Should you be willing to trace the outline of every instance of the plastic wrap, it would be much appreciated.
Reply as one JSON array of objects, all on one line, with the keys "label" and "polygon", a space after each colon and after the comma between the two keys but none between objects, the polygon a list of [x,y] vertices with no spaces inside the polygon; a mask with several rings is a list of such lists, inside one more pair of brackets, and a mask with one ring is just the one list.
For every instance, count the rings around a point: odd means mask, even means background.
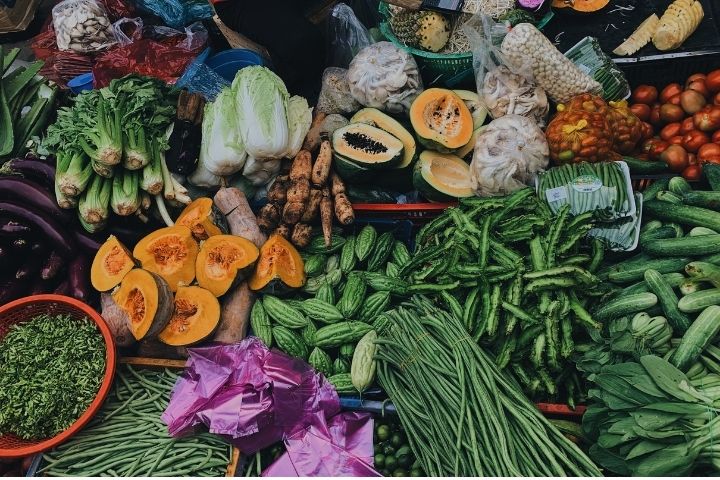
[{"label": "plastic wrap", "polygon": [[134,18],[122,18],[114,23],[112,25],[112,31],[119,45],[124,46],[128,45],[138,40],[142,37],[143,22],[141,18],[138,17]]},{"label": "plastic wrap", "polygon": [[80,53],[101,51],[116,43],[112,32],[110,20],[104,6],[93,0],[64,0],[53,7],[52,12],[53,24],[58,48],[62,51],[70,50]]},{"label": "plastic wrap", "polygon": [[188,349],[189,358],[185,370],[175,385],[169,404],[161,418],[167,424],[169,434],[173,436],[186,435],[204,426],[211,432],[225,436],[246,454],[250,454],[314,425],[323,425],[316,419],[332,417],[340,411],[339,398],[333,386],[324,377],[302,361],[275,350],[270,350],[257,338],[249,337],[238,343]]},{"label": "plastic wrap", "polygon": [[328,61],[327,65],[345,68],[349,65],[353,58],[364,48],[373,43],[373,39],[368,31],[356,16],[352,8],[344,3],[338,3],[332,10],[328,20],[328,37],[330,44],[328,50]]},{"label": "plastic wrap", "polygon": [[213,15],[213,11],[209,3],[203,0],[135,0],[136,5],[140,8],[153,14],[161,18],[164,24],[176,29],[181,29],[194,22],[211,18]]},{"label": "plastic wrap", "polygon": [[202,54],[193,60],[175,84],[180,88],[185,88],[191,93],[199,93],[208,101],[214,101],[224,88],[230,86],[229,82],[218,74],[204,63],[206,55]]},{"label": "plastic wrap", "polygon": [[374,456],[373,433],[373,421],[370,414],[362,412],[343,412],[327,420],[321,416],[316,416],[312,425],[288,437],[285,441],[286,452],[263,472],[263,476],[272,477],[373,477],[382,476],[372,467]]},{"label": "plastic wrap", "polygon": [[328,114],[338,113],[341,114],[352,114],[361,108],[360,103],[351,95],[349,85],[347,81],[347,69],[334,67],[329,67],[323,72],[322,81],[322,88],[318,99],[317,106],[318,111]]},{"label": "plastic wrap", "polygon": [[113,78],[120,78],[128,74],[133,73],[155,77],[172,84],[180,77],[191,62],[206,47],[208,32],[202,24],[196,23],[187,27],[184,32],[164,27],[144,27],[143,32],[143,38],[124,46],[119,46],[99,56],[93,68],[95,86],[99,88],[107,86]]}]

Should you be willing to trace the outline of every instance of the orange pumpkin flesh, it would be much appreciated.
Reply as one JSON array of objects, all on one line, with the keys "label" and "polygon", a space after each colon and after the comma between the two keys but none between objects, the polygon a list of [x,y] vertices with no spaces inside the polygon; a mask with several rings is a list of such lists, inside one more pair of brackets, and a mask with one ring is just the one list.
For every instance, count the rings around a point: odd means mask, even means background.
[{"label": "orange pumpkin flesh", "polygon": [[133,250],[133,255],[141,264],[144,269],[159,275],[166,281],[173,292],[179,287],[190,285],[195,277],[195,263],[199,248],[187,226],[175,226],[158,229],[140,240]]},{"label": "orange pumpkin flesh", "polygon": [[610,2],[610,0],[553,0],[552,7],[558,9],[567,9],[582,13],[592,13],[600,10],[607,6]]},{"label": "orange pumpkin flesh", "polygon": [[142,269],[134,269],[125,276],[119,288],[112,296],[114,301],[127,315],[128,326],[135,339],[140,340],[146,337],[154,337],[164,329],[170,319],[173,309],[173,298],[167,283],[159,276]]},{"label": "orange pumpkin flesh", "polygon": [[91,282],[93,287],[98,291],[102,292],[111,290],[121,282],[126,274],[134,268],[134,260],[129,251],[116,237],[111,235],[101,246],[94,258],[91,268]]},{"label": "orange pumpkin flesh", "polygon": [[217,297],[226,293],[237,281],[242,280],[247,272],[255,263],[259,255],[259,249],[251,242],[241,237],[232,235],[215,235],[203,242],[196,260],[196,276],[199,286],[208,290]]},{"label": "orange pumpkin flesh", "polygon": [[280,293],[289,288],[301,288],[305,283],[304,263],[295,247],[279,234],[273,234],[262,246],[260,250],[260,256],[253,274],[249,282],[250,290]]},{"label": "orange pumpkin flesh", "polygon": [[173,346],[187,346],[202,341],[211,335],[219,324],[220,318],[220,305],[216,297],[209,291],[200,287],[193,286],[189,287],[179,287],[175,295],[173,314],[164,330],[159,334],[158,339],[165,344]]},{"label": "orange pumpkin flesh", "polygon": [[216,235],[220,235],[228,232],[227,222],[224,216],[214,204],[212,198],[202,197],[195,200],[186,206],[176,221],[176,225],[186,226],[190,228],[194,237],[199,241],[205,240],[210,237]]}]

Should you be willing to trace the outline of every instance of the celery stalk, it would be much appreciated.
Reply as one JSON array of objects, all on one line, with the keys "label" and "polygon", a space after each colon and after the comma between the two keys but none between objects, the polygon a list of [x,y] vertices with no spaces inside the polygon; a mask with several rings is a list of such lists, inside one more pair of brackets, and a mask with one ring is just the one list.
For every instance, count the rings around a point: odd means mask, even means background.
[{"label": "celery stalk", "polygon": [[105,228],[107,221],[102,222],[94,224],[89,223],[84,220],[81,214],[78,215],[80,223],[85,230],[89,233],[95,233]]},{"label": "celery stalk", "polygon": [[115,167],[106,165],[98,162],[95,159],[91,160],[92,169],[99,175],[106,178],[112,178],[114,175]]},{"label": "celery stalk", "polygon": [[151,154],[148,150],[148,142],[147,142],[144,128],[138,128],[124,129],[124,156],[123,165],[126,169],[135,170],[143,168],[149,164],[151,160]]},{"label": "celery stalk", "polygon": [[79,142],[84,151],[97,163],[107,166],[117,165],[120,161],[122,156],[122,133],[121,129],[122,105],[116,105],[114,109],[109,100],[104,99],[101,95],[98,101],[97,112],[97,122],[95,126],[95,132],[91,133],[87,132],[85,134],[93,145],[90,145],[84,138],[80,137]]},{"label": "celery stalk", "polygon": [[125,170],[114,177],[113,182],[111,199],[110,203],[111,207],[116,214],[123,216],[127,216],[132,214],[140,207],[141,199],[139,188],[139,172],[135,171]]},{"label": "celery stalk", "polygon": [[[59,184],[60,191],[66,196],[71,197],[76,197],[85,190],[93,175],[93,167],[91,162],[83,153],[77,152],[68,152],[64,154],[70,159],[63,162],[58,162],[58,167],[56,175],[56,179]],[[61,169],[60,167],[66,167]]]},{"label": "celery stalk", "polygon": [[152,154],[151,163],[144,168],[142,172],[142,178],[140,187],[152,195],[162,193],[164,184],[163,179],[163,174],[160,156],[156,154],[156,150],[153,146],[151,150]]},{"label": "celery stalk", "polygon": [[89,188],[83,193],[78,204],[80,217],[87,223],[92,224],[99,224],[107,221],[109,214],[108,208],[111,194],[113,181],[100,176],[94,176]]},{"label": "celery stalk", "polygon": [[57,175],[54,184],[54,188],[56,197],[56,201],[59,207],[65,209],[73,209],[77,207],[78,203],[78,199],[75,197],[68,197],[62,193],[59,187]]}]

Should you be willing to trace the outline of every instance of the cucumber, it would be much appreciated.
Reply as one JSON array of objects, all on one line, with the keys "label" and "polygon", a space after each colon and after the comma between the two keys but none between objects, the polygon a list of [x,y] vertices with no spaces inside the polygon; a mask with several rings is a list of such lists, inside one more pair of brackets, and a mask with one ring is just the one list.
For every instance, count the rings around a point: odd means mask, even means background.
[{"label": "cucumber", "polygon": [[683,203],[682,197],[675,193],[668,190],[658,192],[656,196],[656,200],[660,201],[674,204],[678,204],[678,205]]},{"label": "cucumber", "polygon": [[668,189],[673,193],[682,197],[683,196],[693,191],[689,183],[683,177],[677,176],[670,179],[668,185]]},{"label": "cucumber", "polygon": [[683,194],[682,199],[683,203],[694,206],[706,208],[714,210],[720,210],[720,191],[691,191]]},{"label": "cucumber", "polygon": [[672,288],[664,279],[660,273],[655,270],[650,269],[645,272],[644,277],[650,291],[656,295],[658,300],[669,323],[675,332],[685,332],[691,324],[690,318],[678,309],[678,299]]},{"label": "cucumber", "polygon": [[679,369],[683,370],[694,363],[699,357],[705,349],[714,339],[720,331],[720,306],[714,305],[708,307],[701,313],[684,334],[677,348],[669,361]]},{"label": "cucumber", "polygon": [[681,312],[692,313],[704,310],[706,308],[713,305],[720,305],[720,288],[714,288],[710,289],[700,290],[686,295],[681,298],[678,303],[678,307]]},{"label": "cucumber", "polygon": [[630,295],[614,299],[607,302],[598,309],[593,316],[596,321],[605,321],[635,313],[647,310],[657,304],[658,300],[657,296],[652,293],[639,293],[641,294]]},{"label": "cucumber", "polygon": [[719,233],[715,231],[704,227],[695,227],[689,232],[688,236],[696,236],[713,235]]},{"label": "cucumber", "polygon": [[[622,296],[640,293],[649,292],[649,285],[643,280],[625,288],[618,293]],[[679,287],[684,282],[688,280],[682,273],[675,272],[671,273],[663,274],[663,279],[673,288]]]},{"label": "cucumber", "polygon": [[642,160],[627,156],[625,156],[621,159],[628,165],[631,175],[648,175],[667,174],[672,173],[666,162],[660,161],[650,161]]},{"label": "cucumber", "polygon": [[627,262],[614,266],[608,273],[608,278],[612,283],[624,284],[638,281],[644,278],[644,272],[650,268],[664,274],[676,272],[681,272],[686,265],[691,261],[690,258],[682,257],[671,257],[673,258],[656,259],[641,261],[635,261]]},{"label": "cucumber", "polygon": [[720,191],[720,165],[708,164],[703,165],[703,173],[705,177],[713,191]]},{"label": "cucumber", "polygon": [[377,238],[377,232],[372,225],[367,225],[362,228],[355,239],[355,253],[358,260],[362,262],[368,258],[375,245],[375,242]]},{"label": "cucumber", "polygon": [[720,234],[713,234],[711,235],[694,236],[679,238],[665,238],[650,240],[643,247],[644,252],[657,257],[698,256],[720,253]]},{"label": "cucumber", "polygon": [[716,288],[720,288],[720,267],[711,263],[698,261],[700,262],[693,262],[686,265],[685,270],[687,274],[695,280],[708,281],[713,284]]},{"label": "cucumber", "polygon": [[658,192],[668,189],[669,179],[659,179],[652,182],[650,186],[646,188],[643,192],[643,201],[646,202],[653,200],[656,198]]},{"label": "cucumber", "polygon": [[649,241],[659,239],[674,238],[676,237],[676,233],[675,229],[671,226],[662,226],[662,227],[640,233],[639,242],[644,249],[644,245]]},{"label": "cucumber", "polygon": [[709,209],[686,205],[677,205],[653,200],[645,203],[643,207],[643,212],[655,218],[662,220],[679,223],[683,225],[706,227],[720,232],[720,213]]}]

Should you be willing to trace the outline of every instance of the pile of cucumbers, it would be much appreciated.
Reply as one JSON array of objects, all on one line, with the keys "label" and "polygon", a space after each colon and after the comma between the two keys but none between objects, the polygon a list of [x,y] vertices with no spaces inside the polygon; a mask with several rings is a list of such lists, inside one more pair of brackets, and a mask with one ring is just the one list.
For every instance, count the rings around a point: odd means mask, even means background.
[{"label": "pile of cucumbers", "polygon": [[305,260],[304,268],[308,278],[303,289],[286,298],[265,294],[257,299],[251,312],[251,327],[254,334],[270,347],[276,347],[288,354],[305,360],[329,379],[340,393],[358,393],[357,384],[368,384],[368,378],[353,382],[351,371],[353,362],[364,362],[368,365],[356,365],[353,370],[365,377],[375,373],[370,364],[371,360],[364,350],[362,355],[356,355],[356,346],[362,338],[374,331],[376,319],[390,307],[395,298],[409,295],[417,288],[399,278],[400,269],[410,261],[410,253],[404,243],[395,239],[392,232],[379,233],[372,225],[366,225],[354,236],[333,235],[331,246],[326,248],[322,234],[314,237],[308,247],[301,253]]},{"label": "pile of cucumbers", "polygon": [[402,426],[398,421],[385,418],[376,422],[374,432],[374,468],[386,477],[422,477],[426,476],[417,460],[413,454]]}]

